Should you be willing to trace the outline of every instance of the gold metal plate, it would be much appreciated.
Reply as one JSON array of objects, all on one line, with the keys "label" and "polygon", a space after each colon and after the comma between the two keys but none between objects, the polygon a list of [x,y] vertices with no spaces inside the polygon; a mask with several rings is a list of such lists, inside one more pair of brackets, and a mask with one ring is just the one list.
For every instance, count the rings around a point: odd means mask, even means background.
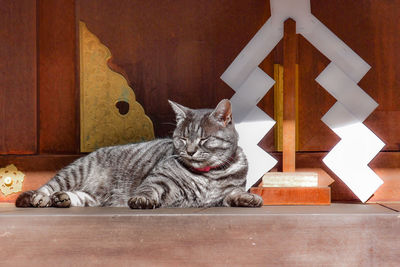
[{"label": "gold metal plate", "polygon": [[[113,71],[108,67],[107,62],[112,56],[110,50],[104,45],[100,41],[94,34],[90,32],[84,22],[79,22],[80,40],[80,82],[81,98],[80,102],[81,152],[90,152],[100,147],[144,141],[154,139],[154,131],[152,121],[146,115],[143,108],[136,100],[134,92],[122,75]],[[120,112],[121,108],[125,111]]]}]

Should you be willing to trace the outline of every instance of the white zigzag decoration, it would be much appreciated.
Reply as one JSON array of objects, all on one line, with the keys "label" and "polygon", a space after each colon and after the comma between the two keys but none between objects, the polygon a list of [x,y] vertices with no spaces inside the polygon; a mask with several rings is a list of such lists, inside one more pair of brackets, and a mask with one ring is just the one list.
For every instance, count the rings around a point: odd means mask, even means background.
[{"label": "white zigzag decoration", "polygon": [[254,184],[264,173],[268,171],[276,164],[276,160],[260,148],[257,144],[276,122],[255,106],[268,91],[275,82],[261,70],[258,66],[283,37],[284,21],[290,18],[296,20],[296,32],[302,35],[323,54],[332,61],[323,72],[315,80],[339,101],[322,118],[323,122],[341,137],[340,141],[323,160],[326,165],[364,202],[374,193],[383,182],[367,165],[383,147],[384,143],[362,123],[371,114],[378,104],[361,89],[357,84],[371,67],[315,17],[311,13],[310,0],[270,0],[271,16],[231,64],[221,77],[236,92],[231,100],[233,104],[233,114],[240,137],[239,143],[243,148],[248,158],[249,164],[249,172],[247,178],[247,188]]}]

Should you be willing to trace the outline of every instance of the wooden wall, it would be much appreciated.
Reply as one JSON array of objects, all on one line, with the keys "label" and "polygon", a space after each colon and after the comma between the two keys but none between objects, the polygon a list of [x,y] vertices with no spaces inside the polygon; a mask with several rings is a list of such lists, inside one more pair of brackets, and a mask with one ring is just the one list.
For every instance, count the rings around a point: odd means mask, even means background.
[{"label": "wooden wall", "polygon": [[232,97],[233,91],[218,78],[252,36],[253,36],[269,15],[268,3],[264,1],[233,1],[229,0],[209,1],[185,0],[170,0],[160,1],[156,0],[140,1],[120,0],[117,5],[113,0],[89,1],[77,1],[77,19],[85,22],[89,30],[96,34],[105,45],[111,50],[113,57],[113,63],[125,71],[138,100],[143,106],[155,125],[156,136],[168,136],[173,127],[164,123],[173,121],[173,116],[167,100],[170,99],[193,108],[209,107],[217,104],[220,99]]},{"label": "wooden wall", "polygon": [[38,0],[38,20],[39,26],[37,35],[39,48],[38,60],[39,94],[39,138],[38,140],[40,153],[55,153],[59,154],[79,152],[79,89],[77,85],[76,76],[77,61],[76,56],[76,46],[77,44],[75,30],[75,2],[70,0]]},{"label": "wooden wall", "polygon": [[[328,1],[320,1],[316,0],[311,2],[312,13],[371,66],[371,68],[358,85],[375,100],[379,103],[379,107],[368,117],[365,123],[372,131],[386,143],[383,151],[400,151],[400,126],[397,122],[400,118],[400,90],[400,78],[396,75],[400,74],[400,68],[397,63],[399,59],[400,39],[396,33],[400,31],[400,26],[398,22],[400,11],[400,1],[375,0],[367,1],[332,0]],[[324,89],[317,84],[314,80],[330,61],[322,55],[310,44],[304,38],[300,38],[299,45],[300,93],[300,151],[328,151],[337,143],[338,139],[332,131],[319,120],[326,113],[335,101]]]},{"label": "wooden wall", "polygon": [[37,86],[36,65],[37,61],[36,10],[36,5],[35,1],[27,0],[16,1],[0,0],[0,107],[0,154],[34,154],[37,150]]},{"label": "wooden wall", "polygon": [[[162,137],[169,136],[172,130],[173,114],[167,103],[168,98],[193,108],[212,107],[222,98],[230,98],[234,93],[219,77],[246,44],[270,16],[269,3],[263,0],[208,0],[204,1],[192,0],[118,0],[57,0],[18,1],[0,0],[0,20],[1,24],[0,53],[2,59],[0,66],[0,152],[0,167],[10,160],[9,154],[32,154],[31,158],[58,154],[79,156],[79,95],[77,23],[81,20],[85,22],[90,30],[109,48],[113,56],[110,66],[126,76],[138,99],[155,125],[156,136]],[[400,11],[400,0],[329,0],[325,1],[311,0],[312,13],[359,55],[373,67],[358,84],[381,105],[364,122],[387,144],[370,166],[386,181],[371,201],[400,200],[400,178],[396,178],[400,170],[400,129],[398,124],[400,113],[399,69],[400,29],[398,22]],[[322,162],[323,156],[340,140],[320,119],[336,101],[314,80],[330,61],[299,35],[298,42],[299,85],[299,148],[297,163],[298,168],[320,168],[330,174],[336,181],[332,187],[332,199],[337,200],[354,200],[355,196],[347,188]],[[273,77],[273,63],[282,63],[282,45],[278,44],[274,51],[260,64],[266,73]],[[273,117],[273,89],[258,105]],[[259,144],[280,159],[274,148],[273,130]]]}]

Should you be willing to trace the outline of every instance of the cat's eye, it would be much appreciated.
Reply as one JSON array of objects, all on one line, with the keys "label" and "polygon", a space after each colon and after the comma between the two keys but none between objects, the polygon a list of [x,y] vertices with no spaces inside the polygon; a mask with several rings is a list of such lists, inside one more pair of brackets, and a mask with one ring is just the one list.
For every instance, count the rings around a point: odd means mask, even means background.
[{"label": "cat's eye", "polygon": [[178,139],[182,142],[184,143],[182,144],[186,144],[187,143],[187,139],[183,137],[181,137]]},{"label": "cat's eye", "polygon": [[201,144],[199,145],[204,145],[209,139],[209,137],[204,137],[206,138],[201,138],[199,143]]}]

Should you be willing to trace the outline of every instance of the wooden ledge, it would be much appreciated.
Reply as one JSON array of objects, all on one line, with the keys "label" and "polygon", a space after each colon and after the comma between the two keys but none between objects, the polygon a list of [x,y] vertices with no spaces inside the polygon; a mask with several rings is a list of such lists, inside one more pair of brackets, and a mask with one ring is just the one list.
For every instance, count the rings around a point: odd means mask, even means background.
[{"label": "wooden ledge", "polygon": [[77,207],[64,209],[52,208],[17,208],[11,203],[0,203],[0,218],[7,216],[46,216],[50,217],[65,216],[128,216],[132,217],[141,216],[196,216],[200,215],[205,216],[259,216],[282,215],[365,215],[397,215],[396,210],[389,208],[392,206],[400,207],[400,204],[387,204],[383,205],[375,204],[355,204],[333,203],[329,206],[291,206],[287,205],[283,206],[264,206],[260,208],[227,208],[223,207],[209,208],[172,208],[141,210],[134,210],[127,208],[96,207],[80,208]]},{"label": "wooden ledge", "polygon": [[25,266],[30,265],[51,266],[56,262],[66,266],[76,265],[83,266],[95,265],[118,266],[180,266],[195,265],[230,266],[301,265],[308,266],[312,265],[361,266],[365,265],[388,266],[395,266],[398,262],[400,226],[400,214],[394,210],[378,205],[333,204],[329,206],[271,206],[259,208],[162,209],[150,210],[131,210],[127,208],[18,209],[9,204],[1,204],[0,209],[1,228],[0,235],[0,249],[3,253],[2,264],[13,266]]}]

